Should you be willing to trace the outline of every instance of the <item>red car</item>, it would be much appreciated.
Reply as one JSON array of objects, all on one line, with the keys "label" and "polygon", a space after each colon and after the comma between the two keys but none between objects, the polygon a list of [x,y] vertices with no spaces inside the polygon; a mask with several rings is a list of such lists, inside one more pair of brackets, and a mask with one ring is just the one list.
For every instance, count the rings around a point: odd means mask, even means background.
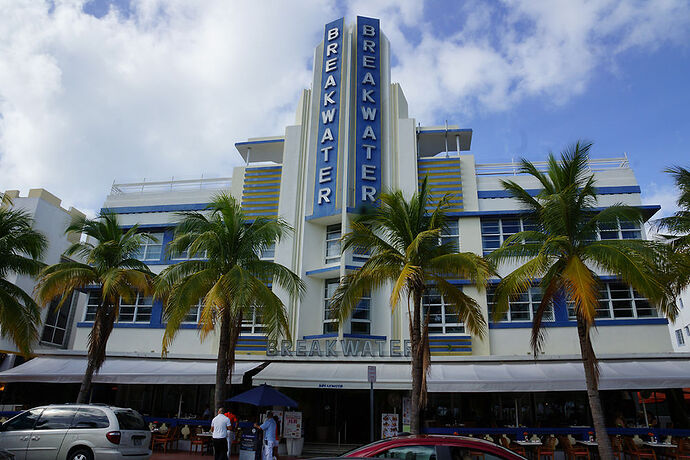
[{"label": "red car", "polygon": [[386,439],[362,446],[346,453],[343,457],[363,457],[390,458],[402,460],[468,460],[480,458],[484,460],[525,460],[522,456],[494,443],[481,439],[461,436],[429,435],[414,436],[410,435]]}]

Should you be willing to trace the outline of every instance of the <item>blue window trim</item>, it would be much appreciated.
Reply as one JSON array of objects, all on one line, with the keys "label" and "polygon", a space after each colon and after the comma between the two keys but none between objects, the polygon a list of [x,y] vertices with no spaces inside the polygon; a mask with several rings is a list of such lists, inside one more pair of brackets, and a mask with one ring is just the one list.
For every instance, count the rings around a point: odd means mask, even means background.
[{"label": "blue window trim", "polygon": [[[641,193],[641,188],[638,186],[609,186],[605,187],[599,187],[595,188],[596,194],[600,195],[619,194],[637,194]],[[488,191],[478,191],[477,194],[479,199],[506,198],[512,198],[513,196],[512,192],[505,190],[490,190]],[[525,189],[532,196],[537,196],[543,189]]]},{"label": "blue window trim", "polygon": [[[165,329],[165,324],[139,323],[115,323],[113,327],[117,329],[118,328],[129,329],[127,328],[140,329]],[[92,328],[94,324],[93,322],[87,322],[84,321],[76,323],[78,328]],[[186,324],[181,324],[179,329],[197,329],[199,325],[195,324],[188,323]]]},{"label": "blue window trim", "polygon": [[[351,338],[371,340],[387,340],[387,336],[356,334],[344,333],[343,336],[345,338]],[[306,335],[301,339],[306,340],[318,339],[331,338],[337,338],[339,334],[335,333],[328,333],[326,334]]]},{"label": "blue window trim", "polygon": [[101,213],[128,214],[145,213],[164,212],[187,211],[196,211],[205,210],[210,203],[196,203],[194,204],[179,204],[163,205],[141,206],[131,206],[119,207],[101,208]]},{"label": "blue window trim", "polygon": [[[446,216],[453,217],[481,217],[504,216],[518,216],[531,213],[532,211],[524,209],[526,210],[498,210],[476,211],[470,211],[450,212],[446,213]],[[634,206],[630,206],[642,210],[646,217],[648,218],[661,209],[661,205],[636,205]],[[607,209],[607,207],[595,207],[592,211],[597,212]]]},{"label": "blue window trim", "polygon": [[[629,319],[607,319],[595,320],[596,327],[612,326],[635,325],[664,325],[668,324],[668,320],[665,318],[633,318]],[[527,321],[525,322],[509,322],[489,323],[489,329],[509,329],[532,328],[532,321]],[[577,327],[577,322],[572,320],[564,321],[557,320],[550,322],[543,322],[542,326],[547,328],[552,327]]]}]

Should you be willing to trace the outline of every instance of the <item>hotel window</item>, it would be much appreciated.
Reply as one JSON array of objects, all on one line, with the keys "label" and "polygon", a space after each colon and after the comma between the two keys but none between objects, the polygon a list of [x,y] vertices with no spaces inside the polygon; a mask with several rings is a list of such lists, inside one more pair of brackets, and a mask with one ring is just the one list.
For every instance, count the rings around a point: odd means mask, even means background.
[{"label": "hotel window", "polygon": [[[599,293],[599,304],[596,312],[597,318],[604,319],[648,318],[658,316],[656,309],[651,305],[647,299],[629,286],[623,283],[613,281],[604,283],[600,286]],[[574,302],[568,302],[568,310],[569,318],[575,319]]]},{"label": "hotel window", "polygon": [[683,334],[682,329],[676,329],[675,332],[677,343],[678,346],[684,346],[685,344],[685,340]]},{"label": "hotel window", "polygon": [[447,226],[443,230],[441,234],[440,241],[441,244],[450,244],[453,252],[457,252],[459,249],[459,224],[458,219],[454,218],[446,222]]},{"label": "hotel window", "polygon": [[341,246],[340,242],[341,234],[341,225],[339,224],[327,226],[326,231],[325,263],[331,263],[336,262],[340,260],[341,252]]},{"label": "hotel window", "polygon": [[43,331],[41,337],[41,342],[61,346],[65,345],[65,340],[67,337],[67,328],[72,309],[73,293],[65,301],[60,309],[55,310],[60,300],[59,298],[54,299],[50,304],[45,318]]},{"label": "hotel window", "polygon": [[145,296],[137,292],[136,296],[131,303],[125,303],[124,299],[121,299],[118,321],[120,323],[149,323],[151,319],[152,307],[152,296]]},{"label": "hotel window", "polygon": [[192,305],[189,311],[185,317],[182,323],[194,324],[198,324],[203,306],[203,298],[200,298],[198,302],[194,305]]},{"label": "hotel window", "polygon": [[422,315],[429,313],[429,334],[465,333],[464,325],[460,320],[458,316],[455,312],[453,306],[446,303],[444,298],[436,289],[430,288],[425,291],[422,300]]},{"label": "hotel window", "polygon": [[88,296],[87,304],[84,319],[84,321],[89,322],[95,321],[96,312],[100,305],[101,300],[100,291],[89,291]]},{"label": "hotel window", "polygon": [[262,260],[266,260],[273,261],[275,257],[275,243],[272,244],[261,251],[260,257]]},{"label": "hotel window", "polygon": [[173,259],[196,260],[203,260],[207,258],[207,250],[198,251],[194,256],[190,256],[188,249],[186,249],[178,254],[172,254]]},{"label": "hotel window", "polygon": [[[534,315],[538,309],[542,299],[541,287],[533,286],[527,291],[519,295],[509,299],[509,308],[505,313],[501,320],[511,322],[533,321]],[[487,300],[490,319],[493,320],[493,312],[495,308],[495,286],[489,286],[487,289]],[[544,312],[542,319],[544,321],[554,321],[554,312],[553,305],[550,305]]]},{"label": "hotel window", "polygon": [[243,317],[241,329],[241,333],[246,334],[264,334],[264,326],[262,320],[261,311],[259,307],[253,306],[251,308],[251,313],[248,314],[247,317]]},{"label": "hotel window", "polygon": [[618,220],[614,222],[598,223],[598,240],[640,239],[642,237],[641,230],[638,223],[628,221]]},{"label": "hotel window", "polygon": [[513,217],[509,218],[481,218],[481,228],[483,252],[486,255],[499,248],[507,238],[521,231],[536,230],[537,227],[533,220],[526,218]]},{"label": "hotel window", "polygon": [[338,320],[334,310],[331,306],[331,302],[330,300],[335,292],[339,284],[339,279],[329,279],[325,281],[324,302],[323,332],[324,333],[338,333]]},{"label": "hotel window", "polygon": [[370,310],[371,308],[371,296],[370,292],[366,292],[362,297],[352,313],[351,322],[351,334],[363,334],[368,335],[371,331],[371,320],[370,322],[371,314]]},{"label": "hotel window", "polygon": [[142,243],[135,257],[139,260],[144,261],[157,261],[161,259],[163,244],[163,232],[158,232],[154,233],[147,233],[155,240],[151,240],[147,238],[142,238]]}]

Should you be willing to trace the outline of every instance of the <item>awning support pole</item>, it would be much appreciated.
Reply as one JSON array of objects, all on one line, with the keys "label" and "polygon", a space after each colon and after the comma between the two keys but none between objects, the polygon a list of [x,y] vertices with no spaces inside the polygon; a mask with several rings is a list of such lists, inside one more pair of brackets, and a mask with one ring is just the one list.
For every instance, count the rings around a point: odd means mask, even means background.
[{"label": "awning support pole", "polygon": [[643,411],[645,422],[646,427],[649,428],[648,413],[647,415],[646,404],[643,398],[642,402],[643,410]]},{"label": "awning support pole", "polygon": [[370,384],[370,442],[374,442],[374,398],[373,381],[371,381]]}]

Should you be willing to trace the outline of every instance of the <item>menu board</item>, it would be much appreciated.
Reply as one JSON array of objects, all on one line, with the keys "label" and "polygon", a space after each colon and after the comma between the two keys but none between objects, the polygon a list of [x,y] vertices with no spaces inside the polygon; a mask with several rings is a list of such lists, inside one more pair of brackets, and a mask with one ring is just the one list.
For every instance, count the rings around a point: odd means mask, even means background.
[{"label": "menu board", "polygon": [[381,435],[382,439],[393,437],[398,435],[399,415],[394,413],[383,413],[382,416]]},{"label": "menu board", "polygon": [[297,439],[301,438],[302,428],[302,412],[295,412],[287,411],[284,413],[283,424],[283,437],[290,439]]}]

